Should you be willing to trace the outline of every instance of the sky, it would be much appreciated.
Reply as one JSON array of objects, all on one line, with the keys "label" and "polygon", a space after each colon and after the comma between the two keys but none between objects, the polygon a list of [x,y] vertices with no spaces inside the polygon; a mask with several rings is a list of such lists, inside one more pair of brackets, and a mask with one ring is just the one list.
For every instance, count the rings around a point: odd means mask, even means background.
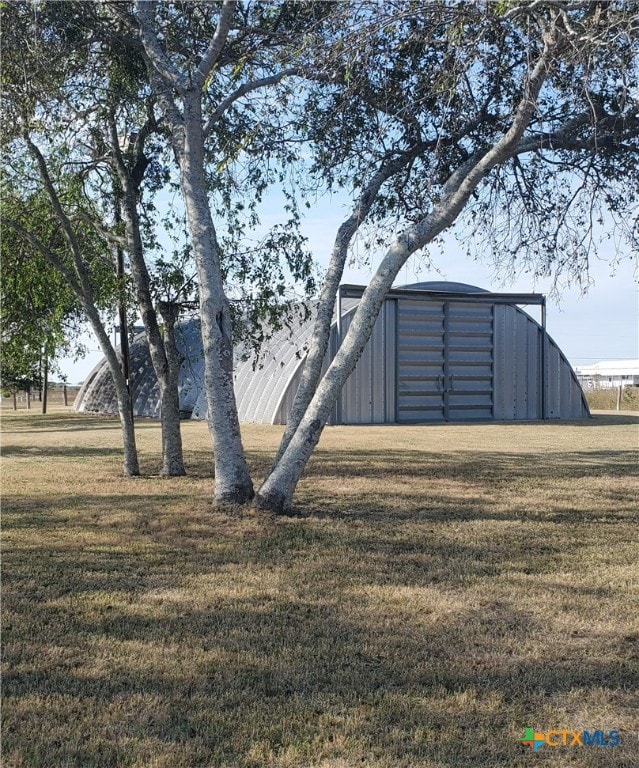
[{"label": "sky", "polygon": [[[592,284],[584,295],[578,286],[564,287],[558,297],[551,294],[551,280],[532,281],[526,274],[513,282],[502,282],[488,262],[472,261],[463,254],[458,243],[452,235],[446,239],[442,253],[437,249],[432,252],[433,268],[426,269],[419,257],[412,257],[398,275],[396,286],[422,281],[443,280],[470,284],[495,292],[534,292],[547,294],[547,330],[573,366],[593,364],[600,361],[639,358],[639,297],[636,254],[633,261],[629,253],[614,269],[610,264],[619,255],[610,250],[601,252],[602,259],[591,262],[590,276]],[[304,224],[304,230],[315,257],[320,265],[326,265],[336,230],[345,214],[343,204],[335,199],[324,198],[314,206]],[[59,364],[69,383],[80,384],[102,357],[97,342],[90,334],[84,340],[90,352],[83,360],[62,359]],[[350,265],[345,272],[342,283],[366,284],[372,275],[371,269]],[[539,308],[531,307],[526,310],[539,322]],[[268,226],[268,212],[262,222]]]}]

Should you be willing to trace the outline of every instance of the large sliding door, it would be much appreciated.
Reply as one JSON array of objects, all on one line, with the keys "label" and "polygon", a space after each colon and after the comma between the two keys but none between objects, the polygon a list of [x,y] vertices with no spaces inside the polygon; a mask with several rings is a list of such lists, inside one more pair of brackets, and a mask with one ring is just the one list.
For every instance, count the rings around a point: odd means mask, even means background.
[{"label": "large sliding door", "polygon": [[446,421],[490,420],[493,416],[493,304],[451,301],[446,304],[446,316],[444,342],[445,369],[446,373],[444,395]]},{"label": "large sliding door", "polygon": [[410,423],[457,421],[491,419],[493,412],[493,331],[492,306],[488,304],[459,301],[414,300],[400,298],[398,302],[397,345],[397,423]]}]

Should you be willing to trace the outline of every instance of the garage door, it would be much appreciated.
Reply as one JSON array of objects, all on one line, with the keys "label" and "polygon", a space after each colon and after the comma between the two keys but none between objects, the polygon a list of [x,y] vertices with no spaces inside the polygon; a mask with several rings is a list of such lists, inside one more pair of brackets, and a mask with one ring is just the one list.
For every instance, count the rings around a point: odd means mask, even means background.
[{"label": "garage door", "polygon": [[397,422],[404,423],[458,421],[491,419],[493,415],[493,305],[460,301],[425,301],[399,299],[398,305],[397,382]]}]

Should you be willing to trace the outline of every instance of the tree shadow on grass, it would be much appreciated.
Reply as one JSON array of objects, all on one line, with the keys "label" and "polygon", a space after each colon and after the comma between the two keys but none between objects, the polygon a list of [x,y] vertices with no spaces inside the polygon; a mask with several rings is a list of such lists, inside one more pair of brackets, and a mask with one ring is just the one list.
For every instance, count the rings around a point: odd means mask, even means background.
[{"label": "tree shadow on grass", "polygon": [[50,447],[3,444],[2,449],[3,456],[7,457],[23,457],[44,459],[51,458],[71,458],[80,460],[84,458],[95,457],[105,457],[122,456],[122,448],[115,446],[102,448],[91,446],[77,447],[79,446],[58,446]]},{"label": "tree shadow on grass", "polygon": [[637,459],[639,455],[636,450],[621,450],[553,452],[528,454],[484,451],[479,450],[441,453],[405,450],[394,452],[386,450],[366,450],[346,451],[342,454],[335,451],[317,450],[309,464],[308,475],[314,477],[359,477],[375,480],[387,473],[394,478],[403,475],[416,481],[432,478],[444,478],[454,480],[466,478],[471,481],[498,481],[503,478],[506,482],[522,478],[534,479],[591,477],[595,474],[607,474],[637,476]]},{"label": "tree shadow on grass", "polygon": [[[517,742],[525,727],[630,727],[637,668],[627,590],[586,579],[593,550],[609,546],[611,560],[634,534],[616,503],[631,504],[630,492],[604,483],[581,509],[570,500],[560,511],[534,511],[534,488],[574,478],[628,479],[636,471],[631,451],[533,455],[359,451],[339,456],[319,451],[301,495],[311,513],[303,519],[280,519],[230,507],[216,511],[197,483],[149,493],[143,482],[129,484],[125,495],[53,493],[43,497],[5,497],[3,572],[5,670],[3,724],[5,765],[33,768],[143,765],[257,768],[262,766],[402,768],[528,766],[531,758]],[[547,749],[545,765],[632,766],[630,751],[618,749],[588,753]],[[342,498],[313,487],[323,482],[345,487]],[[496,496],[515,485],[521,489],[501,508]],[[264,453],[250,455],[253,467],[267,466]],[[205,453],[195,451],[190,457],[204,472]]]},{"label": "tree shadow on grass", "polygon": [[[258,547],[196,557],[188,548],[158,546],[148,552],[77,548],[52,551],[47,565],[51,591],[34,596],[28,589],[10,593],[5,684],[5,751],[20,755],[26,766],[122,766],[151,759],[145,751],[152,743],[155,758],[177,766],[272,765],[320,765],[316,755],[353,764],[396,766],[526,765],[517,733],[535,717],[543,724],[554,715],[559,697],[600,690],[604,696],[617,696],[625,718],[632,702],[621,692],[635,681],[615,632],[593,634],[574,643],[533,607],[497,600],[489,593],[477,606],[463,600],[454,577],[434,588],[425,563],[421,583],[414,584],[414,567],[387,551],[389,582],[379,579],[379,558],[358,558],[349,537],[335,531],[332,548],[317,534],[294,536],[286,524]],[[599,756],[598,766],[625,765],[618,752]],[[432,592],[407,594],[393,591],[409,583]],[[550,763],[588,765],[564,754]],[[53,710],[65,739],[48,726]],[[53,583],[75,584],[74,592],[57,591]],[[373,589],[381,584],[388,588],[379,600]],[[461,546],[456,558],[472,561]],[[575,597],[580,590],[561,585]],[[276,573],[276,586],[267,576]]]}]

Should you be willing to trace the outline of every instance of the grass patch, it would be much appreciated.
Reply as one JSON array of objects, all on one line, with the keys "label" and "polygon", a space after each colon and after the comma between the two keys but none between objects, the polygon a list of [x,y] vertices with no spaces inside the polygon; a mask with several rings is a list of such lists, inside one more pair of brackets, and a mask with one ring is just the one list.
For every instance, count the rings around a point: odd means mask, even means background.
[{"label": "grass patch", "polygon": [[[143,478],[122,479],[118,422],[57,411],[46,416],[27,412],[3,413],[3,634],[4,656],[3,763],[7,768],[106,767],[347,768],[483,766],[638,766],[637,695],[639,676],[637,541],[637,417],[610,415],[573,423],[500,424],[417,427],[328,427],[297,494],[301,517],[276,518],[236,507],[213,509],[210,440],[204,423],[183,423],[188,478],[159,478],[159,425],[142,421],[138,432]],[[517,743],[526,726],[538,729],[619,728],[622,746],[612,749],[543,748],[534,756]],[[244,430],[250,464],[258,477],[267,469],[281,429],[275,427],[247,426]]]},{"label": "grass patch", "polygon": [[[617,388],[594,388],[585,390],[586,399],[591,410],[616,410],[617,406]],[[624,387],[621,396],[620,410],[625,411],[639,411],[639,387]]]}]

